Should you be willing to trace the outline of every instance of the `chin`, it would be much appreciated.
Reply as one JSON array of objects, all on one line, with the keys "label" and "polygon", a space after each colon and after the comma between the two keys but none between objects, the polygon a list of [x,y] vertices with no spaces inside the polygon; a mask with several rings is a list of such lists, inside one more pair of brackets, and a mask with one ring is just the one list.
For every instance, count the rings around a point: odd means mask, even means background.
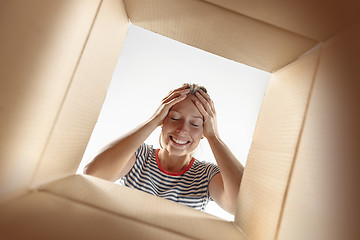
[{"label": "chin", "polygon": [[176,146],[172,146],[170,143],[169,145],[165,146],[165,148],[169,153],[170,154],[176,156],[184,156],[190,153],[191,151],[191,150],[186,148],[180,149],[182,148],[177,148]]}]

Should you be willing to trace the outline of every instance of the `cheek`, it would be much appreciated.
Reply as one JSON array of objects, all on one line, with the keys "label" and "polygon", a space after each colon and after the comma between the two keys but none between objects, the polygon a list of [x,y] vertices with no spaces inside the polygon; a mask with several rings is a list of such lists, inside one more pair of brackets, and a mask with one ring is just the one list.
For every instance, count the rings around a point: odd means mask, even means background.
[{"label": "cheek", "polygon": [[167,130],[168,129],[172,128],[173,126],[172,120],[171,122],[169,119],[165,119],[163,123],[162,128]]},{"label": "cheek", "polygon": [[201,139],[201,138],[203,135],[203,128],[201,127],[202,128],[198,128],[193,131],[193,134],[194,138]]},{"label": "cheek", "polygon": [[166,127],[166,131],[168,132],[172,132],[176,131],[177,128],[176,125],[172,124],[168,124]]}]

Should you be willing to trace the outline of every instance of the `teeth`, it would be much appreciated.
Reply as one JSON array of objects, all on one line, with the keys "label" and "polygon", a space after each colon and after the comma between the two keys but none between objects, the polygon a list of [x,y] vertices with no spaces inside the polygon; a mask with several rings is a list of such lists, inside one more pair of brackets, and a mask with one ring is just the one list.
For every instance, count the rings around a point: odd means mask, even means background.
[{"label": "teeth", "polygon": [[186,141],[182,141],[178,139],[176,139],[172,137],[172,140],[177,143],[180,144],[185,144],[188,142]]}]

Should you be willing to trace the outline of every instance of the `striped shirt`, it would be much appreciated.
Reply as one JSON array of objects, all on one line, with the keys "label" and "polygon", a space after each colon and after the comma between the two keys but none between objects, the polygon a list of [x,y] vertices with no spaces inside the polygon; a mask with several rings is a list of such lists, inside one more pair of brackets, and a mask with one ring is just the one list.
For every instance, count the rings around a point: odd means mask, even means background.
[{"label": "striped shirt", "polygon": [[194,158],[191,161],[188,167],[179,173],[169,173],[160,166],[158,156],[159,149],[155,149],[150,145],[142,144],[135,153],[136,159],[135,163],[131,170],[125,176],[120,179],[119,183],[122,185],[137,189],[153,195],[165,198],[199,210],[204,210],[206,205],[211,199],[208,188],[210,180],[218,173],[220,172],[218,166],[212,163],[202,162]]}]

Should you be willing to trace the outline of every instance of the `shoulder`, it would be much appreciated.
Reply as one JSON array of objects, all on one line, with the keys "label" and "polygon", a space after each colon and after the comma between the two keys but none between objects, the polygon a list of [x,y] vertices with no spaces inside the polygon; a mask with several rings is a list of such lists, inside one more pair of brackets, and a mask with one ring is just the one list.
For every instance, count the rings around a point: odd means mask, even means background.
[{"label": "shoulder", "polygon": [[197,159],[196,158],[193,164],[194,167],[203,168],[218,168],[218,166],[216,164],[211,162],[201,161]]},{"label": "shoulder", "polygon": [[207,175],[210,179],[215,175],[220,172],[220,170],[218,166],[214,163],[203,161],[201,161],[197,159],[195,159],[192,169],[193,171]]},{"label": "shoulder", "polygon": [[143,143],[143,145],[142,143],[136,151],[135,154],[136,158],[143,157],[148,155],[153,152],[155,153],[156,149],[153,148],[153,145],[149,145],[145,143]]}]

